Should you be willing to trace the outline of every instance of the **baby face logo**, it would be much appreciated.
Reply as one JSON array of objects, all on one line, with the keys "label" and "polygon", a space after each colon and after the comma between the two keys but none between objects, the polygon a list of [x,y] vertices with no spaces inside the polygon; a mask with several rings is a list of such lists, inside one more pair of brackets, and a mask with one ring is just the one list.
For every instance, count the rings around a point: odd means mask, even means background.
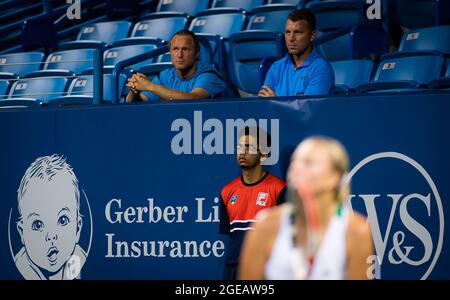
[{"label": "baby face logo", "polygon": [[[80,272],[88,255],[92,238],[92,221],[90,208],[86,196],[83,191],[89,213],[89,219],[91,235],[87,252],[79,245],[81,235],[83,227],[83,217],[80,211],[80,196],[78,181],[72,168],[63,157],[56,155],[37,158],[28,168],[21,181],[18,191],[17,221],[12,220],[13,207],[10,212],[9,225],[9,242],[11,254],[18,270],[25,279],[72,279],[80,277]],[[17,230],[14,234],[20,238],[20,248],[17,252],[13,252],[13,244],[14,226]]]},{"label": "baby face logo", "polygon": [[376,254],[376,269],[380,269],[375,279],[426,279],[432,272],[440,255],[444,238],[444,213],[441,199],[437,188],[432,178],[422,165],[408,156],[395,152],[386,152],[372,155],[366,158],[356,165],[343,182],[348,184],[351,179],[356,190],[347,203],[360,211],[365,211],[371,228]]}]

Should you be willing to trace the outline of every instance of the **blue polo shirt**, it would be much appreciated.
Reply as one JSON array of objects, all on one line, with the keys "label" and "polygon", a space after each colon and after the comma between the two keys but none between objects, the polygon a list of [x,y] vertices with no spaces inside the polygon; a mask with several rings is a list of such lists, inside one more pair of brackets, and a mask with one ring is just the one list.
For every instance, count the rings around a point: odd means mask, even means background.
[{"label": "blue polo shirt", "polygon": [[[217,97],[226,92],[227,87],[218,71],[211,66],[205,66],[197,65],[196,73],[190,79],[181,79],[173,66],[159,73],[152,81],[157,84],[159,84],[171,89],[186,92],[190,92],[196,88],[204,88],[208,93],[210,98]],[[148,97],[149,101],[155,101],[160,100],[160,97],[148,91],[146,91],[141,93]]]},{"label": "blue polo shirt", "polygon": [[307,95],[324,95],[329,94],[334,86],[335,81],[334,76],[334,72],[330,63],[320,56],[315,49],[312,52],[299,68],[296,68],[291,58],[289,53],[283,58],[275,62],[268,71],[264,84],[270,87],[275,92],[276,96],[293,96],[301,94]]}]

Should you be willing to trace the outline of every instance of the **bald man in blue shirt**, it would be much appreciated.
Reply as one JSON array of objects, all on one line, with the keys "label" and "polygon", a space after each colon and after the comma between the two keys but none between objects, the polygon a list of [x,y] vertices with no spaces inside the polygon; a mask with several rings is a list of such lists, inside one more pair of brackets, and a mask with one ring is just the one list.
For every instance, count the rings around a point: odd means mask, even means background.
[{"label": "bald man in blue shirt", "polygon": [[220,73],[211,66],[207,65],[202,65],[199,60],[200,50],[200,45],[197,37],[192,31],[186,30],[182,30],[174,34],[170,44],[170,51],[173,67],[167,69],[161,72],[158,76],[151,80],[141,73],[137,73],[128,79],[127,85],[129,92],[126,98],[126,102],[166,100],[175,100],[192,99],[213,98],[218,97],[227,92],[227,87]]},{"label": "bald man in blue shirt", "polygon": [[264,84],[258,96],[264,97],[285,96],[298,96],[325,95],[330,93],[334,86],[334,72],[331,65],[314,49],[312,44],[316,37],[316,19],[313,13],[308,9],[294,10],[288,17],[286,24],[285,35],[285,40],[288,51],[287,55],[283,58],[275,62],[268,71]]}]

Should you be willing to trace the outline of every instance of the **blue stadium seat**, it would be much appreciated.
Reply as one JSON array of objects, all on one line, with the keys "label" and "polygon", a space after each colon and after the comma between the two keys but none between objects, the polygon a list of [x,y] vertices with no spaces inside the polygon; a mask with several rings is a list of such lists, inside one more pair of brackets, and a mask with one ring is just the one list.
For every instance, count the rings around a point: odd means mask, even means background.
[{"label": "blue stadium seat", "polygon": [[94,49],[77,49],[75,50],[65,50],[52,53],[48,56],[44,65],[43,70],[61,70],[62,75],[65,75],[62,73],[71,73],[80,74],[85,70],[93,67]]},{"label": "blue stadium seat", "polygon": [[227,7],[243,9],[244,10],[249,11],[252,9],[265,4],[265,0],[214,0],[212,6],[210,7],[214,8],[218,8]]},{"label": "blue stadium seat", "polygon": [[39,77],[41,78],[25,79],[21,79],[15,82],[12,86],[9,93],[8,100],[16,100],[14,99],[36,101],[46,103],[50,100],[57,97],[64,95],[65,90],[68,79],[64,77]]},{"label": "blue stadium seat", "polygon": [[254,9],[250,12],[252,16],[249,21],[247,28],[247,30],[264,30],[285,33],[285,26],[288,15],[297,8],[291,5],[277,4],[279,5],[267,5],[259,7]]},{"label": "blue stadium seat", "polygon": [[[67,95],[62,97],[55,98],[49,101],[49,106],[67,105],[82,104],[93,104],[93,75],[82,75],[72,81],[67,91]],[[111,73],[105,73],[103,76],[103,101],[112,102],[112,98],[113,82]],[[121,73],[119,85],[122,86],[121,93],[121,99],[126,95],[126,89],[125,85],[126,81],[126,75]]]},{"label": "blue stadium seat", "polygon": [[41,63],[44,57],[44,54],[40,52],[22,52],[18,53],[5,54],[0,55],[0,73],[5,73],[9,75],[14,75],[22,77],[28,73],[36,71],[41,68]]},{"label": "blue stadium seat", "polygon": [[399,49],[399,51],[438,51],[443,53],[450,54],[450,26],[438,26],[436,27],[431,27],[414,30],[404,33],[402,39]]},{"label": "blue stadium seat", "polygon": [[188,16],[185,14],[166,12],[159,13],[152,13],[145,16],[145,20],[140,21],[135,25],[131,34],[131,37],[148,37],[159,38],[163,40],[169,41],[172,37],[174,33],[185,28],[187,24],[188,20]]},{"label": "blue stadium seat", "polygon": [[304,3],[308,1],[300,0],[267,0],[267,3],[265,4],[288,4],[298,6],[300,8],[302,8]]},{"label": "blue stadium seat", "polygon": [[169,11],[173,12],[186,13],[191,16],[196,15],[200,11],[208,9],[209,0],[160,0],[157,8],[157,12]]},{"label": "blue stadium seat", "polygon": [[342,61],[332,62],[331,64],[333,68],[335,76],[335,87],[332,93],[346,93],[354,90],[360,85],[369,82],[371,78],[374,64],[371,60],[348,60],[346,61]]},{"label": "blue stadium seat", "polygon": [[266,31],[246,31],[232,35],[229,39],[230,43],[227,66],[228,66],[228,73],[232,82],[236,88],[245,93],[256,94],[260,90],[259,65],[262,59],[269,56],[278,57],[282,57],[286,52],[283,34]]},{"label": "blue stadium seat", "polygon": [[445,65],[445,59],[442,54],[435,52],[397,52],[391,54],[385,55],[379,65],[373,82],[368,83],[358,86],[357,91],[362,93],[369,92],[398,92],[415,90],[419,90],[425,86],[429,81],[440,77]]},{"label": "blue stadium seat", "polygon": [[131,26],[131,22],[125,21],[111,21],[109,22],[102,22],[86,25],[82,27],[78,35],[77,40],[91,40],[100,41],[110,45],[119,40],[123,39],[127,37]]},{"label": "blue stadium seat", "polygon": [[443,89],[450,90],[450,61],[448,61],[447,64],[447,70],[444,76],[437,79],[433,80],[428,83],[428,87],[431,89]]},{"label": "blue stadium seat", "polygon": [[[104,67],[113,66],[118,63],[118,62],[143,53],[149,52],[157,48],[158,46],[154,44],[140,44],[136,45],[130,45],[114,47],[109,49],[104,52]],[[141,65],[149,64],[155,61],[154,59],[150,59],[137,64],[130,67],[136,70]]]},{"label": "blue stadium seat", "polygon": [[244,11],[240,9],[226,8],[219,8],[217,9],[209,9],[197,14],[196,18],[192,21],[189,29],[194,32],[197,33],[216,34],[226,38],[230,36],[231,34],[239,32],[242,30],[246,20],[246,16]]}]

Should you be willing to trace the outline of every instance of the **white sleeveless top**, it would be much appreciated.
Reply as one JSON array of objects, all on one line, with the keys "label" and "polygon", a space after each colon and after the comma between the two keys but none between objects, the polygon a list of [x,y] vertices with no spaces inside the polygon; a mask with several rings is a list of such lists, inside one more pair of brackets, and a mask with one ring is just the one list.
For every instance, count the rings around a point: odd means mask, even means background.
[{"label": "white sleeveless top", "polygon": [[[350,211],[345,205],[333,216],[329,224],[324,237],[316,255],[309,275],[306,279],[319,280],[338,280],[345,279],[346,273],[346,232]],[[282,213],[280,227],[275,240],[270,257],[265,266],[265,278],[268,280],[290,280],[295,279],[293,271],[293,257],[297,258],[301,257],[298,253],[299,250],[294,247],[293,236],[293,226],[291,221],[290,212],[291,206],[286,206]]]}]

